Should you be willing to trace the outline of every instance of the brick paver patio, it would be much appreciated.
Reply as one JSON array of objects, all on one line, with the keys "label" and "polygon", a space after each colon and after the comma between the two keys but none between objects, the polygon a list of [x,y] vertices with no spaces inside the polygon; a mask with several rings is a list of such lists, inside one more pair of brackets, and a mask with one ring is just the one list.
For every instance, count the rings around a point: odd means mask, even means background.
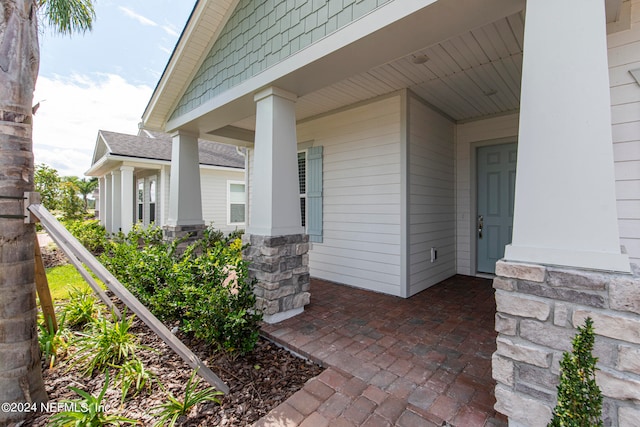
[{"label": "brick paver patio", "polygon": [[263,333],[270,339],[328,368],[320,375],[308,381],[303,388],[256,423],[256,427],[279,426],[427,426],[453,425],[459,427],[488,426],[506,426],[506,419],[493,409],[495,383],[491,377],[491,357],[496,347],[494,327],[495,303],[491,280],[462,276],[455,276],[409,299],[403,299],[313,279],[311,283],[311,302],[301,315],[274,325],[263,325]]}]

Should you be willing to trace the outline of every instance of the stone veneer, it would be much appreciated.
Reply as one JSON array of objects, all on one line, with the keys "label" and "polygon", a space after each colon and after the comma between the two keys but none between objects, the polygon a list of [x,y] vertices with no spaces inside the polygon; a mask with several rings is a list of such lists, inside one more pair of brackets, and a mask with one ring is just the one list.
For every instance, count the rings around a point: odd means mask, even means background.
[{"label": "stone veneer", "polygon": [[497,308],[496,318],[497,348],[492,361],[493,376],[496,381],[496,410],[508,416],[510,426],[547,426],[556,402],[559,366],[563,351],[569,351],[577,326],[583,325],[586,317],[592,317],[596,335],[594,354],[599,360],[596,380],[604,396],[603,407],[604,426],[636,427],[640,419],[640,272],[636,266],[632,275],[523,264],[501,261],[497,263],[494,284]]},{"label": "stone veneer", "polygon": [[268,323],[275,323],[301,313],[310,300],[309,286],[310,282],[308,263],[309,240],[307,234],[299,234],[280,236],[272,236],[250,235],[245,234],[242,241],[249,244],[244,253],[245,260],[249,261],[249,277],[257,279],[254,291],[257,297],[257,307],[263,310],[264,321]]},{"label": "stone veneer", "polygon": [[188,245],[203,237],[206,226],[202,224],[200,225],[188,225],[166,226],[163,227],[163,238],[168,241],[172,241],[178,239],[184,239],[178,246],[178,251],[184,251]]},{"label": "stone veneer", "polygon": [[206,227],[204,224],[200,224],[196,225],[187,225],[165,226],[163,228],[163,234],[165,239],[169,240],[173,240],[181,238],[186,238],[191,241],[197,240],[203,237],[203,234]]}]

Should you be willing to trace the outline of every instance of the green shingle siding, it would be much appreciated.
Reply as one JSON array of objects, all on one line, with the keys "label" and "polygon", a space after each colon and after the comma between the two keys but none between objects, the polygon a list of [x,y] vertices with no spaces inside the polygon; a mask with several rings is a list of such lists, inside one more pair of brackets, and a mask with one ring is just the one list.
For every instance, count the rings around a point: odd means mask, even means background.
[{"label": "green shingle siding", "polygon": [[173,113],[172,118],[178,117],[196,108],[220,93],[252,77],[260,72],[344,26],[391,0],[241,0]]}]

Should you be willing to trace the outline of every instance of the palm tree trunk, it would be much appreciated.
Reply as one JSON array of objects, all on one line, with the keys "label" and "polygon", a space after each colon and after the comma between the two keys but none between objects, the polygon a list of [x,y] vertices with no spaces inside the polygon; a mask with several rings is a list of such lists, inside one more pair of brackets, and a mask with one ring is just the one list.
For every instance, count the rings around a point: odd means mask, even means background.
[{"label": "palm tree trunk", "polygon": [[[3,0],[0,4],[0,267],[0,402],[43,402],[48,399],[43,383],[37,334],[37,310],[35,296],[35,268],[34,259],[35,229],[33,224],[25,224],[22,216],[24,203],[20,199],[26,191],[33,191],[32,112],[33,93],[38,70],[39,54],[37,33],[36,2],[32,0]],[[0,426],[26,418],[27,412],[0,412]]]}]

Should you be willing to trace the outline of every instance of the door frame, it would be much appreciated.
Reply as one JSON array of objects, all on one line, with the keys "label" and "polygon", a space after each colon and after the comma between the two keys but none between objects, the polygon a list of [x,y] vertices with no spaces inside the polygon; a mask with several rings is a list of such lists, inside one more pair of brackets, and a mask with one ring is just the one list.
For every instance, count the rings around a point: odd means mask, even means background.
[{"label": "door frame", "polygon": [[470,185],[471,191],[470,210],[471,214],[469,219],[470,243],[470,265],[472,274],[478,277],[491,278],[495,277],[489,273],[478,272],[477,267],[477,256],[478,252],[477,231],[476,227],[478,212],[478,190],[477,173],[478,149],[482,147],[497,145],[501,145],[513,143],[518,143],[518,139],[515,135],[514,137],[509,137],[477,141],[470,143]]}]

